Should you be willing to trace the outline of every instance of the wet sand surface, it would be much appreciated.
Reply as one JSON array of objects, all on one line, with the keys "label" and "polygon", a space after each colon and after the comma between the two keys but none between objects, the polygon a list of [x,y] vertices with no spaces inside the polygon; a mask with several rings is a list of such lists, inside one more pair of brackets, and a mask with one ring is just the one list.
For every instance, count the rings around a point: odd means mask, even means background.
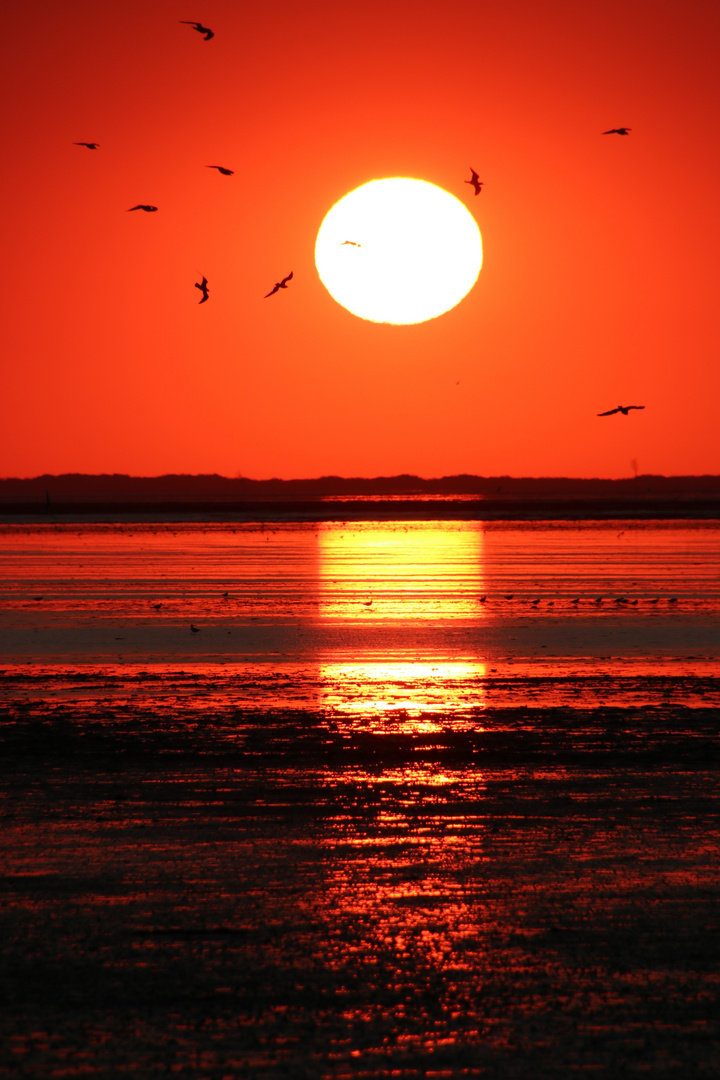
[{"label": "wet sand surface", "polygon": [[629,527],[489,528],[466,524],[245,528],[84,527],[0,529],[2,685],[2,810],[0,1075],[250,1077],[553,1077],[576,1072],[605,1076],[713,1076],[720,1071],[718,1008],[718,782],[720,534],[715,527]]}]

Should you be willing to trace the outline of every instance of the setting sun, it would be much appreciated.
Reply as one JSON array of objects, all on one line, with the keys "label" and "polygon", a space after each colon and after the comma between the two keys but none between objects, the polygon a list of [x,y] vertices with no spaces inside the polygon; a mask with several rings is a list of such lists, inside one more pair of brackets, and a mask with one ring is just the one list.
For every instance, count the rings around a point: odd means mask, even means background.
[{"label": "setting sun", "polygon": [[394,178],[371,181],[346,195],[327,214],[316,238],[315,261],[321,280],[335,300],[352,313],[369,321],[405,324],[424,322],[450,310],[469,292],[476,280],[482,264],[482,244],[479,229],[471,214],[458,199],[433,184],[410,178]]}]

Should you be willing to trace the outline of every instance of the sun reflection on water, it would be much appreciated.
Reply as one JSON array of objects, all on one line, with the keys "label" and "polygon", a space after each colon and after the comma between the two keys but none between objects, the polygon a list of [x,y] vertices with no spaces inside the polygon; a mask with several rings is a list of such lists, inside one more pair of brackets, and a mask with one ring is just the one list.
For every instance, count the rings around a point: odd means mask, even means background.
[{"label": "sun reflection on water", "polygon": [[467,708],[472,696],[472,706],[477,707],[483,705],[485,668],[483,663],[458,662],[427,663],[366,661],[355,663],[351,662],[327,663],[321,665],[320,673],[323,686],[322,705],[344,714],[366,715],[389,714],[396,720],[413,719],[413,731],[434,730],[438,724],[427,715],[454,712]]},{"label": "sun reflection on water", "polygon": [[482,605],[478,603],[483,591],[482,558],[483,533],[474,522],[429,522],[387,523],[367,522],[345,526],[334,523],[321,523],[318,536],[320,589],[319,615],[321,619],[335,621],[362,618],[383,621],[475,621],[482,616]]},{"label": "sun reflection on water", "polygon": [[[472,624],[483,618],[482,533],[473,522],[412,522],[406,523],[360,523],[349,527],[326,522],[319,529],[319,617],[322,622],[374,628],[413,625]],[[405,717],[412,720],[413,730],[433,730],[436,722],[428,715],[453,711],[482,703],[485,664],[467,657],[426,656],[419,642],[416,650],[387,644],[383,651],[367,643],[356,648],[350,661],[345,654],[327,658],[320,665],[323,706],[348,715],[376,717],[381,714],[400,722]]]}]

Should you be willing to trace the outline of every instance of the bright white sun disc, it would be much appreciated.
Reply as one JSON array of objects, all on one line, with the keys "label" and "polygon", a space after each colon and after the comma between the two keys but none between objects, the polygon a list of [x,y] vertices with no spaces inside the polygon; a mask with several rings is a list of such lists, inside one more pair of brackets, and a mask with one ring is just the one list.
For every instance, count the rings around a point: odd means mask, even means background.
[{"label": "bright white sun disc", "polygon": [[419,323],[438,316],[454,307],[473,288],[482,264],[482,241],[475,219],[457,198],[431,183],[409,178],[389,178],[368,182],[345,196],[327,213],[318,233],[315,251],[316,266],[321,280],[335,300],[352,313],[367,320],[400,324]]}]

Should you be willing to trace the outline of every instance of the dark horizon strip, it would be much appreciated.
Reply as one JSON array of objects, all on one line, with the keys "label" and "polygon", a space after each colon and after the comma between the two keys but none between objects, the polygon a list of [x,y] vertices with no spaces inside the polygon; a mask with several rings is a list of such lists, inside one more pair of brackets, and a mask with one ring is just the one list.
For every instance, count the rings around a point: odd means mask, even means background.
[{"label": "dark horizon strip", "polygon": [[601,520],[624,519],[659,520],[720,520],[720,498],[645,498],[586,499],[479,499],[475,500],[421,499],[380,499],[354,500],[292,499],[212,501],[67,501],[50,503],[34,501],[0,502],[0,518],[22,517],[23,522],[39,523],[64,519],[127,520],[221,521],[234,520],[245,522],[279,521],[296,522],[398,520],[504,520]]}]

